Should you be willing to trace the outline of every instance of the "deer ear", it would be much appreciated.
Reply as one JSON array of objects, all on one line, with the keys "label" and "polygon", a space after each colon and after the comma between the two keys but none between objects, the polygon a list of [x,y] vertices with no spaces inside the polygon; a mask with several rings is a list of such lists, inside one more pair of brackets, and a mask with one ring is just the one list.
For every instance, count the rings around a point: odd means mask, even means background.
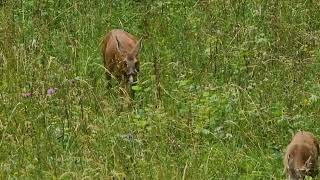
[{"label": "deer ear", "polygon": [[137,57],[138,53],[139,54],[142,44],[142,38],[140,38],[136,44],[136,45],[133,49],[131,53],[134,57]]},{"label": "deer ear", "polygon": [[124,53],[123,48],[118,38],[116,37],[118,36],[114,36],[116,40],[116,44],[117,50],[119,53],[123,53],[123,51]]}]

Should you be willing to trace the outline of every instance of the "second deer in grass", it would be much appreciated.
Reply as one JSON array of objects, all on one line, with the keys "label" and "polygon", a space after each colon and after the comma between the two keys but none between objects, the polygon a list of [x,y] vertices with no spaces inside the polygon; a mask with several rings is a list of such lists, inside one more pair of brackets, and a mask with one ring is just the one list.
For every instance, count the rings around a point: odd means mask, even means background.
[{"label": "second deer in grass", "polygon": [[139,54],[141,47],[141,39],[137,40],[134,36],[120,29],[114,29],[109,32],[105,37],[102,46],[102,53],[104,65],[107,71],[106,76],[108,82],[108,86],[111,87],[111,75],[115,76],[121,83],[123,88],[125,85],[125,90],[130,94],[131,98],[134,98],[134,93],[130,87],[135,84],[137,79],[137,75],[139,71]]},{"label": "second deer in grass", "polygon": [[297,133],[296,133],[289,145],[287,147],[286,153],[284,159],[285,172],[286,172],[290,180],[301,180],[305,178],[305,176],[309,176],[314,177],[318,174],[318,162],[319,150],[319,146],[318,142],[313,134],[309,132],[302,131]]}]

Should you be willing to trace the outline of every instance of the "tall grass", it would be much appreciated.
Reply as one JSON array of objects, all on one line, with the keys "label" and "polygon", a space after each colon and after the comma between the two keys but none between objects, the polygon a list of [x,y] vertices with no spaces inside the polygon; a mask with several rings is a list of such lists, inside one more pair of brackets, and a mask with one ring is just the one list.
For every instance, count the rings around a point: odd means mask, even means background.
[{"label": "tall grass", "polygon": [[[310,131],[319,137],[320,113],[320,3],[312,0],[302,1],[267,1],[263,0],[255,1],[190,0],[150,1],[143,0],[127,1],[106,1],[94,0],[82,1],[62,0],[21,1],[0,1],[0,171],[1,179],[25,178],[30,179],[89,179],[93,178],[166,179],[282,179],[282,154],[293,133],[300,129]],[[113,28],[121,28],[143,39],[143,48],[141,52],[141,71],[139,75],[139,86],[133,108],[119,96],[116,80],[112,89],[107,90],[100,50],[100,44],[105,34]],[[47,94],[50,87],[56,91],[53,95]]]}]

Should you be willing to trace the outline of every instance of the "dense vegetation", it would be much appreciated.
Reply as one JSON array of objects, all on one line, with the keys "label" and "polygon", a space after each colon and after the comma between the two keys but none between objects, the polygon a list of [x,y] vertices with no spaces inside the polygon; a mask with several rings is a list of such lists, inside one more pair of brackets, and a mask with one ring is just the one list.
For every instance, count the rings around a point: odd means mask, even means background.
[{"label": "dense vegetation", "polygon": [[[89,0],[85,1],[59,0],[0,0],[0,171],[1,179],[25,178],[30,179],[103,179],[113,177],[135,179],[284,179],[282,161],[283,152],[293,133],[300,129],[310,131],[320,138],[320,49],[320,2],[313,0],[260,0],[256,1],[206,0],[167,0],[159,1],[137,0]],[[111,90],[107,90],[100,50],[100,44],[105,34],[113,28],[121,28],[143,39],[139,85],[135,88],[137,96],[132,107],[119,95],[117,81]]]}]

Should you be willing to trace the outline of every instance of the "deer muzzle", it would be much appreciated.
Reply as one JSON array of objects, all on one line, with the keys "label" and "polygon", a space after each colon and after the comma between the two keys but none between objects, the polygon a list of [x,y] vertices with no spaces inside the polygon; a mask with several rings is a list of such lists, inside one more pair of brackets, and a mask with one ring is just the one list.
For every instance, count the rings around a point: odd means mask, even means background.
[{"label": "deer muzzle", "polygon": [[135,83],[134,80],[134,79],[133,75],[129,75],[129,82],[131,85]]}]

